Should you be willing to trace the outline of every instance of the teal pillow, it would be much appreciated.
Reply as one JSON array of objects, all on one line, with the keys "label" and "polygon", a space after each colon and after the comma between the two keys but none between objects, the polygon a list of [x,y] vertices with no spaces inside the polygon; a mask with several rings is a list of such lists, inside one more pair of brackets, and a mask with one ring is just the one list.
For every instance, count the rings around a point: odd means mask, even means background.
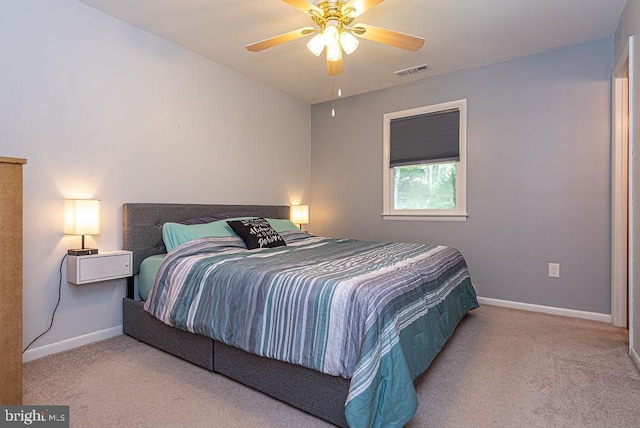
[{"label": "teal pillow", "polygon": [[[187,225],[170,222],[165,223],[162,229],[163,239],[168,252],[174,248],[187,242],[202,238],[211,237],[235,237],[237,236],[229,226],[225,220],[221,220],[203,224]],[[249,219],[254,217],[238,217],[229,220]]]},{"label": "teal pillow", "polygon": [[287,219],[274,219],[268,218],[266,219],[273,229],[278,233],[286,231],[296,230],[300,230],[299,227],[294,224],[291,220]]},{"label": "teal pillow", "polygon": [[[178,246],[190,241],[207,237],[233,237],[238,236],[227,223],[227,221],[252,219],[256,217],[237,217],[203,224],[186,225],[178,223],[168,222],[164,224],[162,229],[163,237],[167,252]],[[280,232],[300,229],[288,219],[270,219],[266,219],[274,230],[279,233]]]}]

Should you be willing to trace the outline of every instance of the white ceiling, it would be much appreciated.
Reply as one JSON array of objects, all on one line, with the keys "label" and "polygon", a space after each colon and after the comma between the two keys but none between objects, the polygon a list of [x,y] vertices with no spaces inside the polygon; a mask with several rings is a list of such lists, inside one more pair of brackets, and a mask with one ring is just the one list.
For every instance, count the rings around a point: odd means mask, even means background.
[{"label": "white ceiling", "polygon": [[[426,41],[422,49],[414,53],[362,39],[358,50],[344,59],[344,71],[338,80],[344,96],[358,94],[444,73],[468,68],[612,35],[615,31],[627,0],[386,0],[356,19],[355,23],[365,23],[423,37]],[[332,99],[332,78],[326,75],[324,54],[316,58],[306,48],[307,37],[256,53],[249,52],[244,48],[248,44],[299,28],[313,25],[309,16],[279,0],[79,0],[87,4],[202,55],[218,63],[277,88],[311,104]],[[430,71],[397,78],[394,71],[419,65],[430,64]]]}]

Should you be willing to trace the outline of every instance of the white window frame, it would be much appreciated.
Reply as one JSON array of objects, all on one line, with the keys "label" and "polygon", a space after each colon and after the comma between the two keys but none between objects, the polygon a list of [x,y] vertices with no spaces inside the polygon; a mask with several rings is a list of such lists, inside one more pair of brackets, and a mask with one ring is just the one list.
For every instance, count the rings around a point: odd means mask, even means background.
[{"label": "white window frame", "polygon": [[[466,221],[467,216],[466,207],[466,172],[467,166],[466,157],[467,135],[467,99],[462,99],[449,102],[383,114],[383,208],[382,217],[386,220],[448,221]],[[456,209],[448,210],[423,209],[419,210],[395,210],[393,206],[393,170],[390,166],[390,120],[418,115],[455,109],[460,111],[459,154],[459,160],[456,167]]]}]

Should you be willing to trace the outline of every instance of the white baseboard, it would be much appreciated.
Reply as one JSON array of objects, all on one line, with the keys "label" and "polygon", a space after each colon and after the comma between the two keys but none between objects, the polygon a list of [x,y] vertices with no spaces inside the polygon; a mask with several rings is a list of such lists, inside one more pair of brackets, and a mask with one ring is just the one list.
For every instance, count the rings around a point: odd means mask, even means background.
[{"label": "white baseboard", "polygon": [[47,356],[48,355],[57,353],[72,349],[80,346],[114,337],[123,334],[123,329],[122,324],[118,326],[102,330],[75,337],[47,345],[42,346],[28,350],[23,355],[23,363]]},{"label": "white baseboard", "polygon": [[630,346],[629,349],[629,353],[631,357],[631,358],[640,372],[640,357],[633,346]]},{"label": "white baseboard", "polygon": [[[117,336],[123,334],[123,327],[120,325],[112,328],[102,330],[50,344],[28,350],[23,355],[23,362],[27,362],[53,354],[69,350],[84,345]],[[611,315],[546,306],[518,302],[482,297],[478,297],[478,303],[485,305],[496,306],[535,312],[585,319],[603,322],[607,323],[611,323]],[[630,347],[630,353],[636,364],[640,368],[640,359],[634,349]]]},{"label": "white baseboard", "polygon": [[591,320],[603,322],[607,323],[611,323],[611,315],[609,314],[596,313],[569,309],[532,304],[511,301],[482,297],[478,297],[478,301],[480,304],[503,307],[541,313]]}]

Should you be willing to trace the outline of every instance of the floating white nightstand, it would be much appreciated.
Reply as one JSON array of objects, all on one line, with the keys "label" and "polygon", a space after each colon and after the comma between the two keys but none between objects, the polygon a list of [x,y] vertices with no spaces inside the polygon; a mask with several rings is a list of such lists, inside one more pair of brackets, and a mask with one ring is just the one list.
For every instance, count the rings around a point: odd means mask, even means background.
[{"label": "floating white nightstand", "polygon": [[67,256],[67,281],[74,284],[83,284],[128,277],[132,275],[132,252],[124,250],[117,251],[103,252],[98,254],[81,256]]}]

